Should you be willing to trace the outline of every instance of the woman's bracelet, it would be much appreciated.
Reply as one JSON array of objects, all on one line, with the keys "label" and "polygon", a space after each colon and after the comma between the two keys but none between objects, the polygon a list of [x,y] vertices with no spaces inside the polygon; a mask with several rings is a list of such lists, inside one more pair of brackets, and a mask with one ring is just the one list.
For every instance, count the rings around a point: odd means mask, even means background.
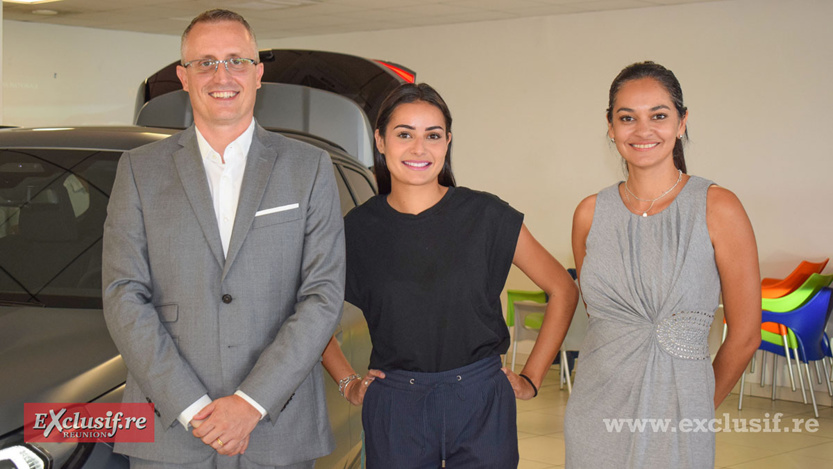
[{"label": "woman's bracelet", "polygon": [[524,374],[520,374],[519,376],[524,379],[533,387],[534,393],[533,398],[538,396],[538,388],[535,386],[530,378]]},{"label": "woman's bracelet", "polygon": [[342,397],[346,398],[345,393],[346,388],[352,380],[361,379],[359,375],[354,373],[340,380],[339,380],[338,384],[339,388],[339,392],[342,396]]}]

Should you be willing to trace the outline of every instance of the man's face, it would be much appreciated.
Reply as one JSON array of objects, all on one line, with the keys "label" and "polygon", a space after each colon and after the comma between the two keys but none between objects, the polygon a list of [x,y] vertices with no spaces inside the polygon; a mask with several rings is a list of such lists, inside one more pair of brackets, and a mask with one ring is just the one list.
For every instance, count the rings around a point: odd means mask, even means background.
[{"label": "man's face", "polygon": [[[242,72],[230,73],[223,64],[219,64],[216,71],[200,72],[196,64],[186,67],[177,66],[177,74],[183,85],[183,89],[189,93],[195,121],[201,132],[210,132],[222,129],[243,131],[251,123],[257,90],[261,85],[261,77],[263,73],[263,65],[259,63],[257,65],[249,66]],[[234,58],[247,58],[257,60],[258,54],[253,39],[242,24],[232,21],[224,21],[213,23],[198,23],[190,30],[183,48],[183,63],[202,59],[223,60]]]}]

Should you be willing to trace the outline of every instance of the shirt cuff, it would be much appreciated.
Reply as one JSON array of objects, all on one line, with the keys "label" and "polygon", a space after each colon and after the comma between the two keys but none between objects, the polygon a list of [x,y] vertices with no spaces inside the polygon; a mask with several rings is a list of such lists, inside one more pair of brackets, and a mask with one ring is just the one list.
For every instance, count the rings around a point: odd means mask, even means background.
[{"label": "shirt cuff", "polygon": [[176,419],[181,423],[185,430],[189,430],[191,421],[197,413],[212,402],[212,401],[207,394],[205,394],[181,413]]},{"label": "shirt cuff", "polygon": [[260,412],[261,416],[261,421],[267,414],[267,410],[260,405],[254,400],[242,391],[238,389],[234,394],[242,398]]}]

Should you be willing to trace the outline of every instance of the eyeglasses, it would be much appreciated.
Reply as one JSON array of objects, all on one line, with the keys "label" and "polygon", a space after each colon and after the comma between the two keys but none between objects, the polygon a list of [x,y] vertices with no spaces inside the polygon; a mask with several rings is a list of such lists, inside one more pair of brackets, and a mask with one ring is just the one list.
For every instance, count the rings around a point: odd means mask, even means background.
[{"label": "eyeglasses", "polygon": [[227,72],[234,74],[239,74],[247,72],[251,66],[258,64],[254,59],[244,58],[231,58],[223,60],[199,59],[183,63],[182,66],[186,68],[193,65],[192,69],[197,73],[203,74],[214,73],[218,70],[219,64],[223,64]]}]

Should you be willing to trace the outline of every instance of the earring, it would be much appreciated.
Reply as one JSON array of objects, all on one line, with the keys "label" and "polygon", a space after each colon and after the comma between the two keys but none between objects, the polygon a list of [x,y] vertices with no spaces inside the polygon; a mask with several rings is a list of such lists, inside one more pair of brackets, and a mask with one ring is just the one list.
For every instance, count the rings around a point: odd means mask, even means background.
[{"label": "earring", "polygon": [[677,138],[681,140],[682,138],[682,133],[680,136],[679,134]]},{"label": "earring", "polygon": [[613,137],[609,137],[610,142],[615,143],[615,139]]}]

